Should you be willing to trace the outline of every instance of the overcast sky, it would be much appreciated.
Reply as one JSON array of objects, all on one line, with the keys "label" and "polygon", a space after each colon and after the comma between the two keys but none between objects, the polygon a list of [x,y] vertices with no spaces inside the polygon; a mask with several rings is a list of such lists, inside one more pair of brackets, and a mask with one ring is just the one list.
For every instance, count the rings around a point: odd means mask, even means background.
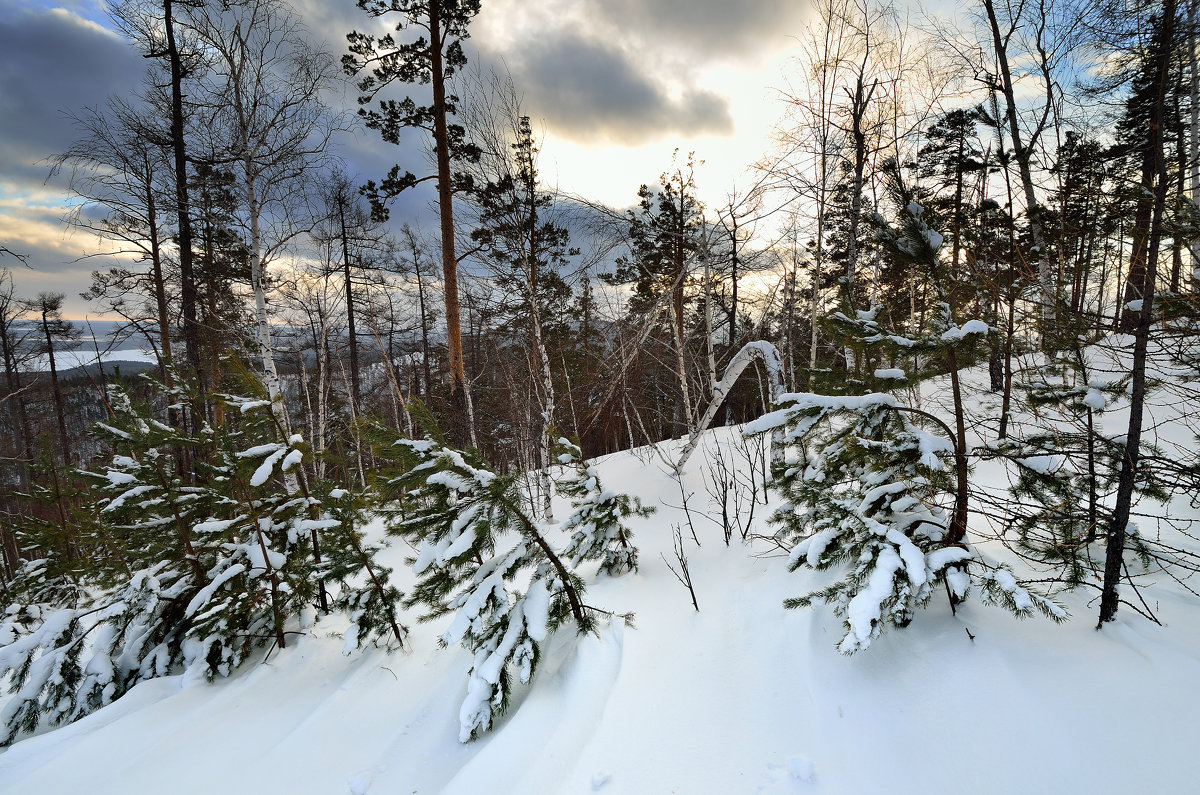
[{"label": "overcast sky", "polygon": [[[638,186],[670,168],[673,149],[706,161],[697,174],[702,196],[715,203],[735,184],[748,182],[741,173],[767,150],[771,126],[781,113],[774,89],[782,85],[805,20],[807,3],[788,0],[483,0],[483,11],[471,26],[468,56],[485,67],[507,67],[542,137],[542,178],[566,190],[617,205],[633,204]],[[46,158],[67,148],[77,136],[68,114],[137,89],[147,66],[126,42],[114,33],[98,0],[5,0],[0,5],[0,243],[29,257],[30,270],[8,261],[23,296],[46,290],[66,292],[70,317],[97,312],[77,295],[87,287],[90,270],[107,266],[102,259],[77,260],[98,250],[95,239],[66,231],[61,219],[67,199],[62,180],[47,182]],[[395,161],[419,173],[424,169],[419,149],[383,144],[373,131],[360,130],[337,141],[350,172],[376,179]],[[293,0],[309,27],[337,55],[344,51],[344,32],[372,24],[349,0]],[[415,197],[393,212],[394,223],[412,221],[429,225],[427,197]]]}]

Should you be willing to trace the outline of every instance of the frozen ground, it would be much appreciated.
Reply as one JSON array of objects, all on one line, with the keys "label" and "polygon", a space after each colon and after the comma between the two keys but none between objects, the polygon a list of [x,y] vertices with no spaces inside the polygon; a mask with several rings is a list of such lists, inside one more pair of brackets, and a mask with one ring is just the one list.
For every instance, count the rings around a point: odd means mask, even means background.
[{"label": "frozen ground", "polygon": [[[698,514],[711,514],[702,478],[714,445],[729,445],[732,430],[715,431],[688,464],[685,475],[701,547],[684,531],[700,613],[659,554],[671,557],[671,525],[684,523],[679,489],[663,460],[647,450],[610,456],[600,465],[607,486],[635,493],[659,512],[634,524],[643,567],[635,575],[589,581],[589,603],[636,616],[636,629],[615,622],[596,637],[560,637],[552,641],[538,677],[491,733],[471,744],[458,743],[457,709],[465,693],[469,656],[458,648],[437,648],[440,623],[410,624],[413,652],[388,654],[378,650],[342,657],[342,618],[324,618],[262,664],[215,685],[173,677],[143,684],[118,702],[73,725],[18,742],[0,756],[0,793],[463,793],[936,793],[1193,792],[1200,777],[1200,602],[1177,586],[1159,583],[1146,592],[1164,625],[1159,627],[1123,608],[1118,621],[1098,633],[1092,590],[1066,598],[1074,618],[1061,626],[1037,617],[1020,622],[999,609],[967,603],[954,616],[941,596],[905,630],[890,632],[850,659],[834,650],[842,625],[827,609],[785,611],[780,602],[811,589],[810,575],[787,573],[783,554],[766,542],[723,544],[720,528]],[[1170,407],[1159,406],[1160,436],[1185,434],[1170,424]],[[1004,471],[985,463],[979,477],[998,483]],[[972,405],[989,408],[993,397],[975,392]],[[395,546],[389,553],[398,567],[409,550]]]}]

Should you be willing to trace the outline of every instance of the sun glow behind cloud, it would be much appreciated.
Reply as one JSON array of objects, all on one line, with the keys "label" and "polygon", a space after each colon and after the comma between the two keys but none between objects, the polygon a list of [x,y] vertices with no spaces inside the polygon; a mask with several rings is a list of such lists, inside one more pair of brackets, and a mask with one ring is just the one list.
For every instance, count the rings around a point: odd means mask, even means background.
[{"label": "sun glow behind cloud", "polygon": [[[782,113],[776,88],[789,68],[802,21],[804,4],[755,3],[761,16],[782,9],[779,24],[763,31],[753,26],[755,15],[747,12],[748,30],[718,31],[723,19],[697,19],[711,3],[688,4],[667,0],[646,4],[659,8],[635,9],[627,2],[610,3],[606,12],[597,0],[533,4],[511,0],[486,3],[472,39],[487,57],[504,63],[512,73],[542,136],[542,177],[565,191],[616,206],[634,204],[638,185],[656,182],[660,173],[672,169],[672,152],[679,150],[681,163],[690,151],[704,164],[697,169],[698,191],[705,204],[719,205],[732,188],[748,184],[747,170],[770,149],[771,129]],[[624,58],[640,78],[637,84],[614,86],[596,82],[625,75],[626,70],[610,66],[597,74],[577,69],[568,56],[560,67],[574,79],[570,98],[540,96],[522,84],[541,84],[544,76],[524,74],[532,59],[522,53],[532,42],[561,40],[567,36],[581,48],[573,60],[608,65],[603,57]],[[676,32],[644,27],[669,12],[685,15]],[[629,102],[609,115],[607,103],[620,100],[622,91]],[[714,50],[713,41],[726,42]]]}]

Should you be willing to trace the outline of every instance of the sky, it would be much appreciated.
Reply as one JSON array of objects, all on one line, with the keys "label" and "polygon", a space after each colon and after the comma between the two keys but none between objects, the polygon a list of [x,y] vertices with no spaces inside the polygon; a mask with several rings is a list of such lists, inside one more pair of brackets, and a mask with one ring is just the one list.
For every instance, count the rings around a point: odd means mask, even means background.
[{"label": "sky", "polygon": [[[790,0],[596,0],[483,0],[481,14],[471,23],[467,57],[485,69],[508,69],[541,138],[542,179],[564,191],[617,206],[633,205],[638,187],[672,168],[674,150],[682,162],[690,151],[704,163],[697,170],[698,193],[709,205],[718,205],[732,188],[749,184],[748,167],[769,150],[771,129],[783,111],[777,89],[785,84],[806,19],[807,3]],[[65,150],[78,136],[69,115],[137,89],[147,66],[130,45],[114,32],[99,0],[6,0],[0,7],[0,244],[27,257],[29,268],[7,259],[21,296],[56,290],[67,294],[66,315],[76,318],[99,311],[78,295],[88,287],[90,271],[108,266],[100,241],[67,229],[61,218],[70,200],[63,178],[50,179],[46,159]],[[350,173],[377,179],[395,162],[418,173],[425,167],[419,139],[402,148],[383,143],[374,131],[360,129],[341,136],[335,144]],[[292,5],[333,54],[344,52],[344,33],[374,24],[349,0],[294,0]],[[434,229],[429,192],[403,201],[393,212],[393,223],[413,222]],[[403,86],[387,95],[402,98]]]}]

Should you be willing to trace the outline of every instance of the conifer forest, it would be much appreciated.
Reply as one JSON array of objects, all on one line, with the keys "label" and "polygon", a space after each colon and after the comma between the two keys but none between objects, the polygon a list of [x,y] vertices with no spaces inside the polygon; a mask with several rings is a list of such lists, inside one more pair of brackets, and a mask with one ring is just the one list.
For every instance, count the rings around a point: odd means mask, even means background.
[{"label": "conifer forest", "polygon": [[121,0],[52,4],[22,0],[0,23],[0,475],[0,792],[740,793],[1185,791],[1193,787],[1200,627],[1200,0],[973,0],[960,4],[849,0],[717,2],[562,0]]}]

